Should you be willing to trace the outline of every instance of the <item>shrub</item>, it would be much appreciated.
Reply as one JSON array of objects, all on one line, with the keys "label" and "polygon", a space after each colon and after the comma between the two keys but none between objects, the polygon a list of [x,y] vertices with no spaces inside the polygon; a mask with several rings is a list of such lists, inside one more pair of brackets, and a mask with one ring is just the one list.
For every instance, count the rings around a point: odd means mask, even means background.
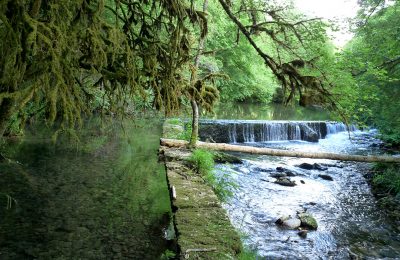
[{"label": "shrub", "polygon": [[373,183],[374,185],[391,194],[396,195],[400,193],[400,174],[399,167],[394,165],[386,166],[382,165],[378,165],[374,168],[381,172],[375,175],[373,179]]}]

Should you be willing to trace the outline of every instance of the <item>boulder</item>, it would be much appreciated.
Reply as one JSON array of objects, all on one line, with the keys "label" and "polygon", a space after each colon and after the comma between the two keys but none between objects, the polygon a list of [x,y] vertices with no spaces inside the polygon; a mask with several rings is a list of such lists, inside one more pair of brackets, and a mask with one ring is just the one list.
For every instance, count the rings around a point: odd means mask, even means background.
[{"label": "boulder", "polygon": [[325,180],[332,181],[333,181],[333,178],[331,176],[323,174],[320,174],[317,176]]},{"label": "boulder", "polygon": [[307,213],[300,213],[302,214],[298,214],[298,216],[301,222],[301,227],[303,227],[312,230],[317,230],[318,226],[317,222],[313,216],[311,214]]},{"label": "boulder", "polygon": [[314,169],[314,165],[307,163],[303,163],[299,165],[296,166],[303,169],[310,170]]},{"label": "boulder", "polygon": [[296,229],[301,226],[301,222],[298,218],[294,218],[290,216],[283,216],[281,217],[275,221],[276,224],[289,229]]},{"label": "boulder", "polygon": [[300,227],[301,223],[300,219],[296,218],[290,218],[288,219],[284,221],[283,220],[282,226],[289,229],[296,229]]},{"label": "boulder", "polygon": [[324,167],[323,167],[320,165],[316,163],[312,164],[308,163],[303,163],[299,165],[297,165],[297,167],[307,170],[315,170],[324,171],[328,169]]},{"label": "boulder", "polygon": [[319,138],[319,136],[317,132],[316,132],[310,127],[306,124],[300,124],[301,138],[302,140],[312,142],[318,142]]},{"label": "boulder", "polygon": [[286,215],[284,216],[282,216],[278,218],[275,222],[276,224],[281,225],[283,224],[283,222],[291,218],[289,217],[291,216]]},{"label": "boulder", "polygon": [[295,181],[289,180],[291,179],[284,177],[280,177],[282,178],[278,178],[274,183],[284,186],[292,187],[297,185],[296,184]]},{"label": "boulder", "polygon": [[282,167],[276,167],[276,171],[280,172],[284,172],[286,169]]}]

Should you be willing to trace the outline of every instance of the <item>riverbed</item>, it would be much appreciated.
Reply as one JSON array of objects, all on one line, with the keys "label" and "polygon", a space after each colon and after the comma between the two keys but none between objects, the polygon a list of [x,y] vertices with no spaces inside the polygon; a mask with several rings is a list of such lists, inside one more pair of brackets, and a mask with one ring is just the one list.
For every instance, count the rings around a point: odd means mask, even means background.
[{"label": "riverbed", "polygon": [[[243,233],[245,244],[257,251],[260,256],[270,259],[348,259],[352,258],[369,259],[397,259],[400,255],[400,230],[379,208],[363,175],[372,165],[365,163],[339,162],[335,161],[246,155],[240,155],[244,160],[244,165],[218,165],[216,170],[226,176],[227,171],[238,188],[234,192],[234,196],[224,204],[233,225]],[[325,139],[320,139],[318,143],[313,143],[301,141],[287,141],[247,143],[247,145],[313,152],[330,152],[354,154],[372,154],[379,153],[375,145],[370,145],[378,142],[374,137],[375,132],[367,132],[355,131],[349,136],[349,132],[342,132],[328,135]],[[315,217],[318,223],[318,229],[314,231],[309,231],[306,238],[299,237],[298,230],[288,230],[280,227],[274,222],[281,216],[288,215],[295,216],[297,211],[306,211]],[[282,186],[275,183],[276,178],[271,177],[282,171],[290,172],[293,176],[289,178],[297,184],[293,187]],[[318,164],[320,169],[306,170],[298,167],[301,163]],[[332,180],[323,179],[320,175],[330,176]]]}]

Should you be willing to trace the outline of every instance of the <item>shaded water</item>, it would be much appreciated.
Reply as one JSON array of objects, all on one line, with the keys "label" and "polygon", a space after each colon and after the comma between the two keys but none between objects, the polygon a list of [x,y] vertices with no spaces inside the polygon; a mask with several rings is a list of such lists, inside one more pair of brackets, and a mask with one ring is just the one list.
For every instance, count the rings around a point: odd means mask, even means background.
[{"label": "shaded water", "polygon": [[[242,155],[245,160],[245,164],[228,166],[220,165],[216,168],[221,172],[230,172],[233,180],[239,187],[234,193],[234,197],[224,205],[234,226],[247,235],[245,243],[257,250],[258,254],[269,259],[348,259],[358,257],[362,259],[398,259],[400,255],[400,229],[385,217],[377,206],[363,175],[369,168],[370,164],[321,160],[260,156]],[[321,151],[356,154],[369,154],[379,152],[369,146],[374,139],[369,134],[361,132],[353,132],[351,142],[346,131],[341,133],[332,134],[316,143],[297,141],[267,142],[250,144],[262,147],[271,147],[284,149],[316,152]],[[297,231],[282,229],[275,224],[275,220],[284,215],[296,216],[296,211],[306,210],[316,218],[319,226],[317,231],[310,231],[305,239],[297,235]],[[277,179],[270,176],[277,173],[277,167],[282,167],[295,174],[290,178],[298,184],[294,187],[281,186],[273,182]],[[327,169],[323,171],[302,169],[296,166],[304,162],[313,164],[317,163]],[[332,177],[333,181],[324,180],[317,175],[324,174]]]},{"label": "shaded water", "polygon": [[169,247],[163,236],[163,229],[168,226],[170,218],[170,202],[163,165],[157,163],[157,152],[161,130],[161,120],[135,120],[135,124],[127,121],[123,125],[114,122],[101,126],[100,122],[89,122],[84,130],[79,133],[80,138],[79,142],[59,136],[56,145],[50,140],[51,134],[48,130],[39,127],[32,129],[22,141],[9,142],[1,152],[13,162],[0,161],[0,259],[157,259]]},{"label": "shaded water", "polygon": [[201,118],[216,119],[227,119],[250,120],[319,120],[331,120],[332,118],[328,112],[320,108],[307,108],[296,106],[286,106],[279,104],[266,104],[264,105],[248,103],[229,103],[225,104],[219,104],[214,110],[214,114],[209,114],[205,113]]}]

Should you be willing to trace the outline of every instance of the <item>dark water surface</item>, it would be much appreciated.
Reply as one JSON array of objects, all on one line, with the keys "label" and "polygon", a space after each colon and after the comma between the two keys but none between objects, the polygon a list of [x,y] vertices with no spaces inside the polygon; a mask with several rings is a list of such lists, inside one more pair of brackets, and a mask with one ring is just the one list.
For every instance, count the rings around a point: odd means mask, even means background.
[{"label": "dark water surface", "polygon": [[99,124],[99,122],[89,122],[84,130],[79,133],[79,141],[72,139],[66,140],[65,135],[60,134],[55,145],[51,140],[51,132],[42,128],[31,129],[22,141],[9,141],[2,152],[12,162],[0,161],[0,259],[158,259],[168,246],[163,237],[163,229],[169,225],[170,203],[163,165],[157,163],[157,152],[161,130],[161,120],[135,120],[135,123],[125,121],[123,126],[119,123]]}]

